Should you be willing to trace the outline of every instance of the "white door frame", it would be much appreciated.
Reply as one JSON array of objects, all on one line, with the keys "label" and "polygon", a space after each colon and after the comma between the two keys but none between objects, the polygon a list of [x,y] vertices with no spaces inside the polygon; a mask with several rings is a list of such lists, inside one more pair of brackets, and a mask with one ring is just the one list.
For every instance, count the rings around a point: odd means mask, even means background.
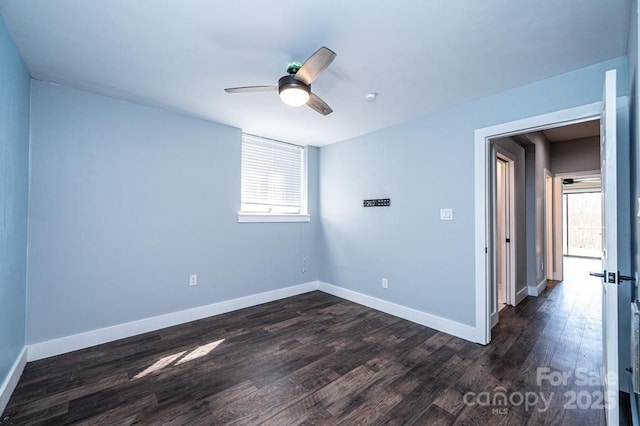
[{"label": "white door frame", "polygon": [[483,128],[477,129],[475,134],[475,260],[476,316],[476,331],[475,342],[482,344],[488,344],[491,340],[491,268],[490,262],[491,236],[490,188],[491,180],[489,162],[491,158],[491,139],[499,137],[506,137],[568,124],[600,118],[601,101],[590,104]]},{"label": "white door frame", "polygon": [[553,243],[554,249],[554,269],[552,279],[558,281],[562,281],[564,274],[563,239],[564,235],[563,224],[563,188],[562,177],[555,173],[553,180],[553,227],[554,239]]},{"label": "white door frame", "polygon": [[551,171],[545,168],[544,170],[545,184],[545,194],[544,198],[545,206],[544,210],[545,226],[545,246],[546,280],[553,280],[556,269],[555,254],[556,247],[555,246],[554,200],[554,176]]}]

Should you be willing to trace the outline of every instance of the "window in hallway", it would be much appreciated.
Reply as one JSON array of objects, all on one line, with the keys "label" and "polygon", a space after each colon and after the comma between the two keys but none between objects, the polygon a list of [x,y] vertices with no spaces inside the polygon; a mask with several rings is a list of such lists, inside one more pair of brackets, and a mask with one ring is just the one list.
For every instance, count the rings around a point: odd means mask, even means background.
[{"label": "window in hallway", "polygon": [[566,256],[589,257],[597,258],[601,257],[602,237],[601,206],[601,193],[599,192],[587,192],[563,193],[563,227],[564,233],[563,246],[563,254]]}]

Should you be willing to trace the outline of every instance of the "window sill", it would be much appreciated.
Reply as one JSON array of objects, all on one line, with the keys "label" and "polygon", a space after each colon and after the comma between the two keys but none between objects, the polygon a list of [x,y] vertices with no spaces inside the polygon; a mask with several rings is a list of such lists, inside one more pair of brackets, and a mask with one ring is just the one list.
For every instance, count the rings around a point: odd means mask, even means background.
[{"label": "window sill", "polygon": [[306,214],[260,214],[242,213],[238,213],[238,223],[255,223],[278,222],[310,222],[310,215]]}]

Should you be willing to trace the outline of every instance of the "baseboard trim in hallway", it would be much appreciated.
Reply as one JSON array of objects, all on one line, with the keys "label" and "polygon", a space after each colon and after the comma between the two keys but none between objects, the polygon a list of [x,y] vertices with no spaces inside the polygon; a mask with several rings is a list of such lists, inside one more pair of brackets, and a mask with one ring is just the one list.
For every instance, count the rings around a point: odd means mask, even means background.
[{"label": "baseboard trim in hallway", "polygon": [[528,289],[528,295],[536,297],[540,295],[545,289],[547,285],[547,279],[543,279],[537,286],[531,286],[527,287]]}]

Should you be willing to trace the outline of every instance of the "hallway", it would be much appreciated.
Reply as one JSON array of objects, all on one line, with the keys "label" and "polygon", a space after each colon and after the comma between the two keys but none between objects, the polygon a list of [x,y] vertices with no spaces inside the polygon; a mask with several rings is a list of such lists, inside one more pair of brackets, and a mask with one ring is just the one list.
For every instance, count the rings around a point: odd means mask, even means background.
[{"label": "hallway", "polygon": [[[499,324],[494,328],[488,367],[493,376],[501,379],[492,386],[506,388],[508,396],[518,393],[524,394],[525,403],[518,407],[510,403],[508,418],[518,414],[521,419],[527,419],[527,424],[604,424],[604,416],[600,370],[602,365],[601,342],[601,292],[599,279],[588,276],[589,270],[600,270],[600,259],[564,258],[565,280],[561,282],[550,282],[546,290],[537,298],[529,297],[516,307],[508,307],[501,312]],[[485,412],[486,421],[497,421],[495,407]],[[526,407],[526,398],[538,402],[535,407]]]}]

